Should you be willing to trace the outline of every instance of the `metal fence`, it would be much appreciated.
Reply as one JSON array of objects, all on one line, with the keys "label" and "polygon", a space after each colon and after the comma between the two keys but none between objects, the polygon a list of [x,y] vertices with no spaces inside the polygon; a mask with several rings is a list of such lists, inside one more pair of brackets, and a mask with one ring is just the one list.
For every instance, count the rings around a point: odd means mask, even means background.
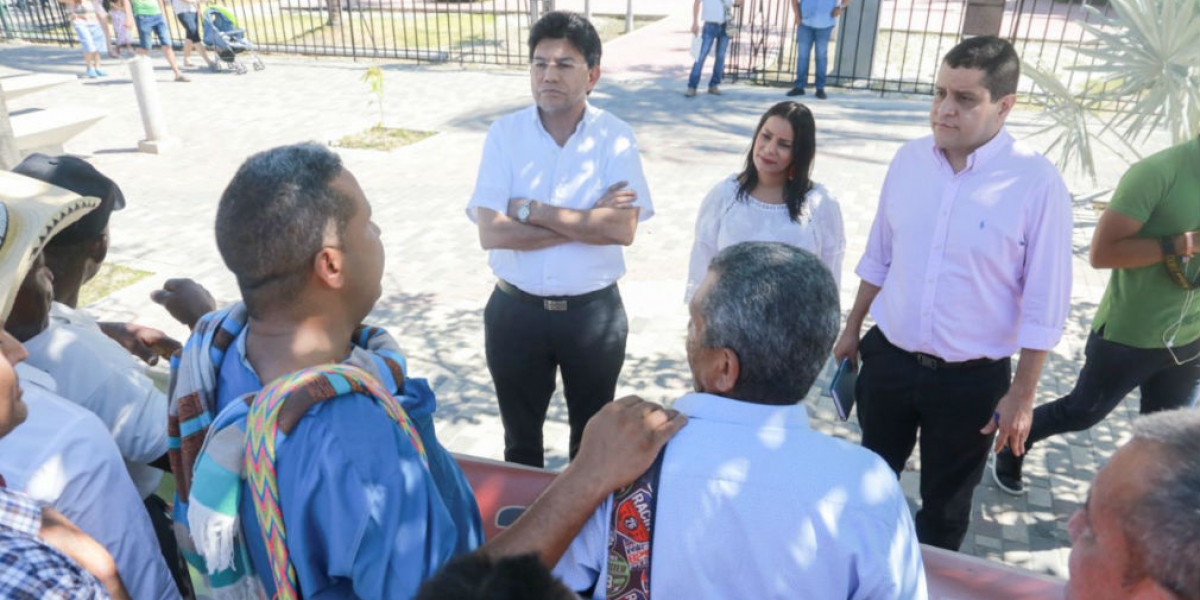
[{"label": "metal fence", "polygon": [[[420,0],[220,0],[237,18],[249,39],[266,51],[361,58],[389,58],[431,62],[483,63],[520,66],[528,62],[524,44],[531,23],[552,6],[554,0],[490,0],[483,2]],[[901,92],[930,93],[941,57],[960,40],[969,18],[969,2],[1004,0],[853,0],[835,29],[830,48],[829,85]],[[1086,61],[1075,49],[1091,41],[1080,23],[1100,21],[1094,12],[1083,9],[1087,0],[1008,0],[995,8],[1004,12],[994,23],[1000,35],[1011,40],[1025,60],[1057,71],[1068,85],[1084,76],[1069,69]],[[736,14],[737,23],[727,60],[727,72],[733,80],[745,79],[768,85],[791,85],[795,78],[797,49],[791,0],[746,0]],[[75,37],[63,8],[56,0],[0,0],[5,35],[36,41],[75,44]],[[168,14],[168,20],[177,44],[183,37],[179,24]],[[1107,4],[1099,4],[1099,12],[1108,14]]]},{"label": "metal fence", "polygon": [[[512,65],[525,65],[528,61],[524,45],[530,26],[546,8],[541,0],[491,0],[484,2],[417,0],[221,0],[220,5],[230,10],[249,39],[263,51],[312,55],[404,59],[426,62],[461,62]],[[6,10],[1,13],[5,37],[73,45],[77,43],[68,15],[57,0],[0,0]],[[169,9],[166,17],[177,49],[185,36],[181,27]]]},{"label": "metal fence", "polygon": [[70,24],[70,19],[63,7],[57,0],[0,0],[0,31],[7,40],[17,38],[30,41],[55,43],[71,45],[76,43],[75,34]]},{"label": "metal fence", "polygon": [[[899,92],[932,93],[934,79],[942,56],[962,39],[968,16],[968,0],[854,0],[837,25],[830,46],[829,85]],[[997,34],[1011,41],[1024,61],[1056,71],[1069,86],[1085,76],[1070,68],[1090,64],[1091,60],[1075,51],[1092,41],[1080,23],[1099,23],[1110,13],[1106,2],[1094,6],[1100,14],[1086,9],[1087,0],[1008,0],[1003,6]],[[739,27],[731,43],[728,68],[731,77],[771,85],[792,85],[796,76],[797,47],[791,0],[745,0],[738,18]],[[1032,83],[1023,79],[1024,91],[1032,91]]]},{"label": "metal fence", "polygon": [[496,64],[526,64],[524,43],[532,17],[530,0],[495,0],[486,3],[413,0],[226,0],[224,5],[235,14],[250,40],[266,51],[330,56],[405,59],[427,62],[462,62]]}]

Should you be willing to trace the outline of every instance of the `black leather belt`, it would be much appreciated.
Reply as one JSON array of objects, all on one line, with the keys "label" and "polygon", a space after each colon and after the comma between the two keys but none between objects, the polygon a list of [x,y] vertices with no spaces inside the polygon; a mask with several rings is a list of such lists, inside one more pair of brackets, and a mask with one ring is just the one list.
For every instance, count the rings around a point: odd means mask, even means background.
[{"label": "black leather belt", "polygon": [[615,283],[604,288],[580,295],[570,296],[537,296],[523,291],[504,280],[498,280],[497,288],[509,295],[523,302],[538,306],[548,311],[566,311],[583,306],[611,291],[616,287]]},{"label": "black leather belt", "polygon": [[928,354],[916,352],[909,352],[901,350],[909,354],[923,367],[934,370],[945,369],[963,369],[990,365],[998,362],[998,359],[981,358],[958,362],[949,362],[939,357]]},{"label": "black leather belt", "polygon": [[937,356],[919,352],[910,352],[894,344],[877,328],[880,338],[887,344],[900,352],[910,355],[921,366],[932,370],[947,369],[962,369],[986,366],[994,364],[1004,359],[981,358],[958,362],[949,362]]}]

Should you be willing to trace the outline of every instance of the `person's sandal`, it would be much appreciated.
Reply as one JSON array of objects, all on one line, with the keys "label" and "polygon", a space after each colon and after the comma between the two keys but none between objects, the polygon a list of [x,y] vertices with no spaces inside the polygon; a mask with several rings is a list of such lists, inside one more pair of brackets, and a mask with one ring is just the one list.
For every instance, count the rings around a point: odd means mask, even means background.
[{"label": "person's sandal", "polygon": [[179,75],[175,77],[174,81],[177,82],[190,82],[191,80],[187,77],[183,75]]}]

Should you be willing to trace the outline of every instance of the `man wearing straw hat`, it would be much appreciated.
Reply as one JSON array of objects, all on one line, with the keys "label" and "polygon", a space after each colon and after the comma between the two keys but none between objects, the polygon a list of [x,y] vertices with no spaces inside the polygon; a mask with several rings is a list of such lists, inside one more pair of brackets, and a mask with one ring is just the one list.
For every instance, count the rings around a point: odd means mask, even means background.
[{"label": "man wearing straw hat", "polygon": [[[87,162],[75,157],[31,154],[12,170],[83,195],[100,198],[99,206],[49,239],[40,257],[53,276],[52,296],[46,294],[37,270],[30,271],[19,292],[5,327],[29,350],[28,364],[46,372],[58,383],[58,395],[94,413],[109,428],[153,522],[169,566],[180,563],[167,505],[155,494],[167,464],[167,398],[134,355],[151,364],[181,348],[179,343],[158,330],[129,323],[101,323],[77,306],[81,286],[96,275],[107,254],[109,243],[109,216],[126,205],[119,186]],[[182,591],[188,589],[187,571],[180,566],[172,572]],[[204,294],[209,301],[206,312],[214,307],[204,289],[194,285],[189,291]]]},{"label": "man wearing straw hat", "polygon": [[[21,363],[16,367],[27,411],[25,422],[0,440],[0,472],[7,488],[23,493],[58,510],[111,553],[134,598],[159,599],[180,598],[159,550],[152,526],[115,445],[106,428],[93,414],[55,395],[56,382],[43,371]],[[0,187],[3,203],[0,207],[0,277],[2,293],[0,315],[7,319],[20,284],[31,269],[38,267],[34,277],[49,291],[49,276],[39,259],[45,241],[98,205],[98,199],[80,196],[12,173],[0,173]]]}]

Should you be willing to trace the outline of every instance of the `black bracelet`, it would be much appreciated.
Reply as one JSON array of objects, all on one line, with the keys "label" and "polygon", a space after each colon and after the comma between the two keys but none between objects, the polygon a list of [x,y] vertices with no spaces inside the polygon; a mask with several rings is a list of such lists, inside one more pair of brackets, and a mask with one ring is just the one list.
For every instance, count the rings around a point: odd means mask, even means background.
[{"label": "black bracelet", "polygon": [[1173,236],[1162,236],[1160,239],[1161,247],[1164,259],[1169,256],[1175,256],[1176,254],[1174,243]]}]

